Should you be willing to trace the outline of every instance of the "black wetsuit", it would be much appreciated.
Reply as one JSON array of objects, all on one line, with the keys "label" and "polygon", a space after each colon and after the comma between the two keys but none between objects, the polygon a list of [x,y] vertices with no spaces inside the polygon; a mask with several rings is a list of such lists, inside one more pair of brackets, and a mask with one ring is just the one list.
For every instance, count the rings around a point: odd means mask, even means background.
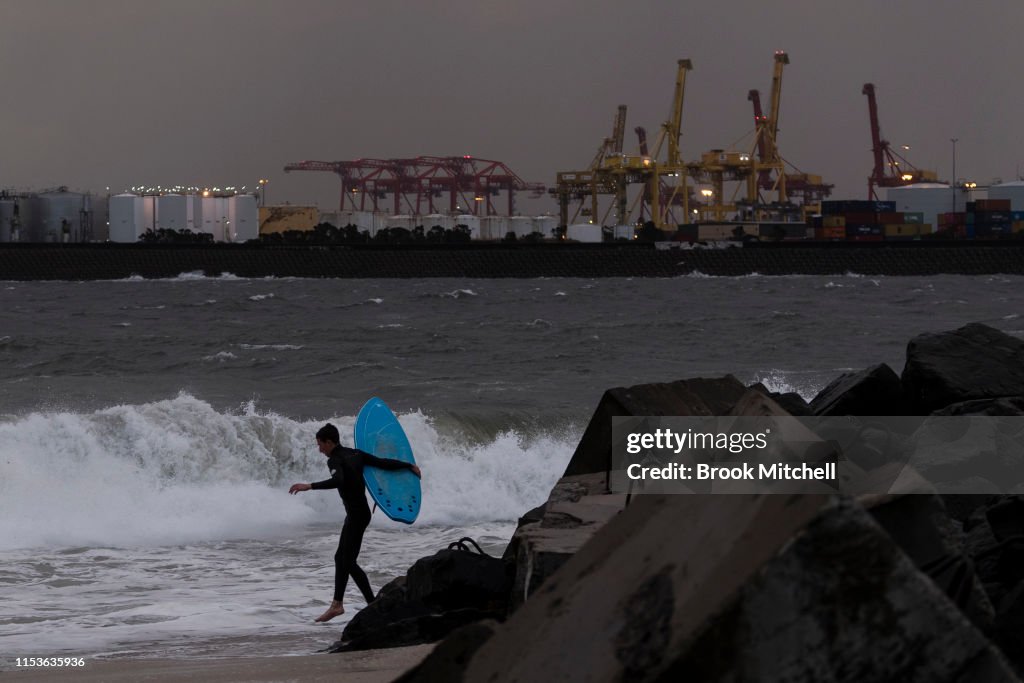
[{"label": "black wetsuit", "polygon": [[364,532],[371,519],[371,512],[366,499],[363,468],[369,466],[387,470],[394,470],[413,467],[411,463],[391,459],[379,458],[363,451],[338,445],[330,452],[327,465],[332,478],[310,484],[313,489],[337,489],[345,507],[346,517],[342,530],[337,551],[334,558],[336,566],[334,600],[342,602],[349,575],[351,576],[368,604],[375,598],[366,575],[356,564]]}]

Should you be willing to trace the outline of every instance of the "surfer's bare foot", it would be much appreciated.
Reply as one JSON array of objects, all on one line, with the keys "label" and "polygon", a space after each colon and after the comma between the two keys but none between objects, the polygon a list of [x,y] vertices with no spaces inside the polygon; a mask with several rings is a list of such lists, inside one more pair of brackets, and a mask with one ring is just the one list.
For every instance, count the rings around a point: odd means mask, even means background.
[{"label": "surfer's bare foot", "polygon": [[321,615],[315,619],[315,622],[326,622],[344,613],[344,608],[340,602],[336,601],[332,601],[330,607]]}]

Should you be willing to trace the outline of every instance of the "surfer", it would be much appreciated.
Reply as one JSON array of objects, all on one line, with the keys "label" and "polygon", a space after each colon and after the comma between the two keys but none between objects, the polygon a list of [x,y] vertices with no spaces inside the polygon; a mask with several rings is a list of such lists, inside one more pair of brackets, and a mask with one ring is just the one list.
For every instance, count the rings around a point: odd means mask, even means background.
[{"label": "surfer", "polygon": [[378,457],[360,450],[341,446],[339,432],[333,424],[327,424],[316,433],[316,439],[320,453],[326,456],[331,477],[319,482],[293,484],[289,490],[290,494],[311,490],[337,489],[346,510],[346,517],[341,533],[338,548],[334,557],[336,569],[333,600],[329,608],[314,621],[325,622],[344,613],[343,600],[349,576],[351,576],[368,604],[374,600],[374,595],[365,572],[356,564],[364,532],[371,520],[371,512],[366,499],[363,472],[365,465],[387,470],[410,469],[417,477],[421,476],[420,469],[414,464],[397,460]]}]

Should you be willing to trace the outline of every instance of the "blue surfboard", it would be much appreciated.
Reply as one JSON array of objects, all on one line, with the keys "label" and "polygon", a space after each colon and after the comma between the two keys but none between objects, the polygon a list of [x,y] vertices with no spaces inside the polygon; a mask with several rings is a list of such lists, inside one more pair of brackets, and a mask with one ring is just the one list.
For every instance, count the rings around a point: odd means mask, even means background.
[{"label": "blue surfboard", "polygon": [[[411,446],[395,415],[381,399],[373,397],[363,406],[357,417],[354,431],[356,448],[376,456],[415,463]],[[367,489],[379,508],[392,520],[412,524],[418,515],[421,501],[421,490],[420,479],[409,470],[384,470],[367,466],[363,471]]]}]

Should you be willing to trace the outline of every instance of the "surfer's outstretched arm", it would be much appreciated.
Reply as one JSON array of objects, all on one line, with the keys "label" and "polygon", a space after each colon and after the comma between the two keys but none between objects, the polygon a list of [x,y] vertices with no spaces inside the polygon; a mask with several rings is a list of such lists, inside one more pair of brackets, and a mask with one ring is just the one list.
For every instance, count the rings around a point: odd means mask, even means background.
[{"label": "surfer's outstretched arm", "polygon": [[293,495],[299,492],[311,490],[312,486],[310,484],[302,483],[295,483],[289,488],[289,493]]},{"label": "surfer's outstretched arm", "polygon": [[363,465],[370,466],[385,470],[391,470],[410,469],[417,477],[421,476],[419,467],[412,463],[388,458],[380,458],[368,453],[363,452]]}]

